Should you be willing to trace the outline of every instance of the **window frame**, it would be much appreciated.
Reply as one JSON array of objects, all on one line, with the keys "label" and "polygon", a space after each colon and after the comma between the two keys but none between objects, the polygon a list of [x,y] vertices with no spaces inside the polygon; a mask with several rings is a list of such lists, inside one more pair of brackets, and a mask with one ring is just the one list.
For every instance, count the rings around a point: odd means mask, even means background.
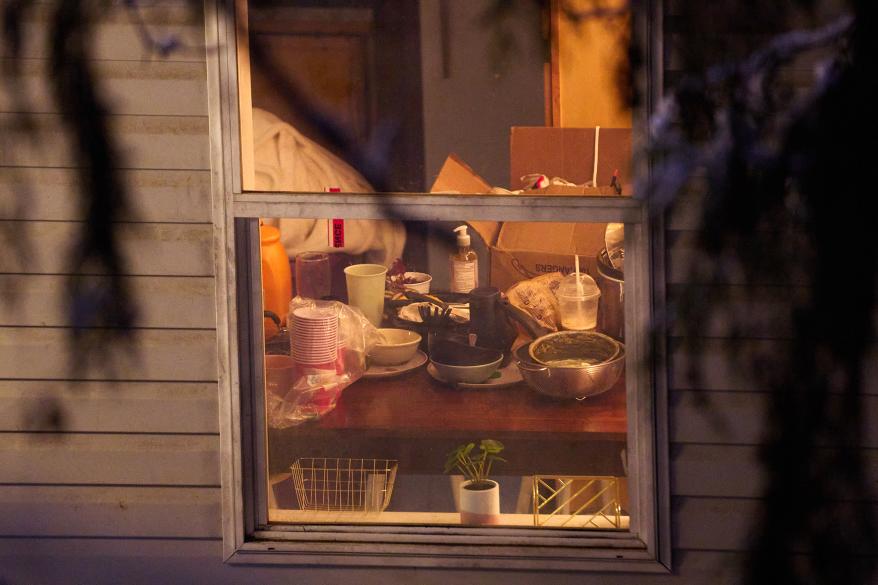
[{"label": "window frame", "polygon": [[[406,194],[271,193],[242,191],[236,37],[233,0],[205,0],[205,33],[209,49],[207,57],[216,290],[223,549],[226,562],[237,564],[491,568],[501,569],[666,572],[670,569],[666,363],[663,335],[653,334],[651,353],[646,352],[652,316],[664,301],[663,219],[649,214],[646,205],[638,199]],[[261,336],[251,336],[261,322],[258,255],[259,245],[256,217],[299,217],[384,218],[387,203],[409,220],[485,219],[511,221],[558,221],[563,211],[563,221],[624,222],[626,230],[626,325],[629,477],[631,500],[631,528],[626,532],[564,531],[539,528],[489,528],[430,526],[349,525],[306,525],[266,529],[265,430],[261,367],[251,367],[263,350]],[[653,0],[632,17],[634,32],[648,49],[647,74],[636,81],[646,104],[634,117],[635,144],[643,144],[651,108],[661,84],[661,4]],[[640,177],[648,170],[640,160]]]}]

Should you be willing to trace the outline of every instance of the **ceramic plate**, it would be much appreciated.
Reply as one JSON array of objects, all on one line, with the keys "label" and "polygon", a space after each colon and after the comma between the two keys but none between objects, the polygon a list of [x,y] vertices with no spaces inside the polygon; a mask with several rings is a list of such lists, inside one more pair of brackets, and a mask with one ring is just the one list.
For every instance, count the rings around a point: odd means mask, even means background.
[{"label": "ceramic plate", "polygon": [[411,371],[421,366],[428,361],[427,355],[419,349],[409,361],[402,364],[389,366],[372,365],[363,375],[364,378],[385,378],[397,376]]},{"label": "ceramic plate", "polygon": [[[523,380],[520,371],[513,360],[505,367],[498,370],[499,376],[490,378],[484,382],[475,384],[471,383],[458,383],[453,386],[463,389],[477,389],[500,388],[517,384]],[[427,365],[427,372],[437,381],[448,384],[444,379],[442,379],[433,364]]]}]

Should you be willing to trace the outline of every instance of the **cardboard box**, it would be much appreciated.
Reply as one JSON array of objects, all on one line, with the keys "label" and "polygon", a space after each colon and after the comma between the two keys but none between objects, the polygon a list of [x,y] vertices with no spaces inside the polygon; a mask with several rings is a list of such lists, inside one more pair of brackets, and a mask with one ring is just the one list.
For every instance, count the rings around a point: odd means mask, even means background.
[{"label": "cardboard box", "polygon": [[[469,223],[488,245],[490,253],[490,285],[504,291],[516,282],[551,272],[557,271],[566,274],[574,270],[574,254],[580,254],[581,270],[595,277],[597,254],[604,245],[605,223],[504,222],[474,221]],[[491,187],[468,166],[455,155],[449,155],[431,189],[432,193],[450,192],[461,193],[488,193]],[[543,189],[529,190],[523,194],[568,195],[612,195],[610,187],[590,188],[552,185]]]},{"label": "cardboard box", "polygon": [[[553,177],[559,177],[573,183],[583,184],[592,180],[595,151],[595,128],[516,127],[512,127],[510,135],[510,189],[521,189],[521,177],[531,174],[538,173]],[[616,169],[620,170],[620,176],[623,187],[633,182],[631,159],[632,155],[632,129],[614,128],[600,128],[597,185],[608,186]]]},{"label": "cardboard box", "polygon": [[604,246],[604,231],[607,224],[585,223],[509,222],[505,222],[500,229],[496,242],[491,247],[491,262],[490,277],[491,285],[505,291],[516,282],[553,272],[560,272],[565,275],[575,271],[575,254],[580,254],[580,270],[596,277],[597,255]]}]

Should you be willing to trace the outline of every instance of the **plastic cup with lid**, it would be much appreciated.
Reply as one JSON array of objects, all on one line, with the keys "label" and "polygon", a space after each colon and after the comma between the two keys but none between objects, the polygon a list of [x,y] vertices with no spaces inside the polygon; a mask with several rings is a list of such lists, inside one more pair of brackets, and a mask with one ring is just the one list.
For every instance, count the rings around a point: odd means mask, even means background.
[{"label": "plastic cup with lid", "polygon": [[562,280],[557,291],[560,311],[562,328],[569,330],[590,330],[596,327],[597,319],[598,303],[601,292],[594,279],[586,273],[571,273]]}]

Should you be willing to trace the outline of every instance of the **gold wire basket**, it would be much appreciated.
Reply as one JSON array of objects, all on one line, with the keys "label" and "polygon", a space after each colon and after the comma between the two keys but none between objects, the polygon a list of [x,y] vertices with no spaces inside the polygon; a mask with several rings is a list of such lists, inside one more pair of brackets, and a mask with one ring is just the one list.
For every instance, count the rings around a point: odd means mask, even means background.
[{"label": "gold wire basket", "polygon": [[533,513],[535,526],[617,529],[622,527],[619,478],[611,476],[543,476],[535,475],[533,479]]},{"label": "gold wire basket", "polygon": [[292,466],[292,476],[299,507],[303,510],[383,512],[388,507],[393,490],[398,464],[397,460],[336,458],[298,458]]}]

